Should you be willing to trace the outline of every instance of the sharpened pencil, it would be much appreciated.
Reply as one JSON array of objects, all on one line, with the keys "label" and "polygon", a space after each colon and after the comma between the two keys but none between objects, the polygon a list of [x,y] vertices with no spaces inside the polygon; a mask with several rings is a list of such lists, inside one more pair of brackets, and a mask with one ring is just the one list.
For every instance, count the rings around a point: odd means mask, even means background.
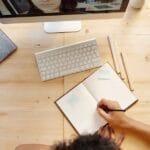
[{"label": "sharpened pencil", "polygon": [[111,34],[110,36],[109,34],[108,39],[108,40],[111,52],[114,64],[115,70],[117,73],[118,74],[120,75],[121,73],[119,64],[116,52],[116,46],[114,40],[114,39]]},{"label": "sharpened pencil", "polygon": [[134,88],[132,86],[131,81],[129,77],[129,75],[125,61],[125,56],[122,52],[121,55],[121,56],[123,64],[127,78],[128,84],[131,91],[134,91]]}]

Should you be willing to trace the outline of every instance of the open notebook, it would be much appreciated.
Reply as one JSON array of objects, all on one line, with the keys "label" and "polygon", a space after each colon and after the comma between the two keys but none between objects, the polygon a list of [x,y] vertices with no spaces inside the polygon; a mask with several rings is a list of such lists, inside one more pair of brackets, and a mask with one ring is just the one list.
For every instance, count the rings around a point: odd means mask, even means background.
[{"label": "open notebook", "polygon": [[102,126],[106,124],[106,122],[103,118],[99,116],[96,110],[97,104],[102,98],[118,101],[122,109],[126,109],[130,106],[135,102],[137,101],[137,99],[133,94],[127,87],[125,84],[119,77],[108,63],[106,63],[101,67],[94,73],[89,77],[62,97],[57,100],[56,104],[59,108],[64,114],[76,130],[80,135],[88,133],[89,134],[91,134],[95,132]]}]

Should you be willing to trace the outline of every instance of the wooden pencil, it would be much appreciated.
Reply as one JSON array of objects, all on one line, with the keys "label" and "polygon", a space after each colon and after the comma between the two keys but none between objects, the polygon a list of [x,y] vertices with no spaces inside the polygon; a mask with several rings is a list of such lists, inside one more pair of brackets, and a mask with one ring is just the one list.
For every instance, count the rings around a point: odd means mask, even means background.
[{"label": "wooden pencil", "polygon": [[112,36],[110,34],[108,37],[108,40],[111,52],[113,59],[115,70],[119,75],[120,73],[120,69],[118,63],[116,54],[115,49],[115,47]]},{"label": "wooden pencil", "polygon": [[132,87],[131,80],[130,81],[128,70],[126,65],[125,58],[124,54],[121,52],[121,57],[125,71],[127,77],[127,81],[130,89],[132,91],[134,91],[134,88]]},{"label": "wooden pencil", "polygon": [[126,78],[124,69],[121,57],[121,49],[116,41],[114,41],[115,46],[116,50],[115,48],[116,52],[116,55],[118,63],[118,65],[120,72],[120,76],[122,80],[125,80]]}]

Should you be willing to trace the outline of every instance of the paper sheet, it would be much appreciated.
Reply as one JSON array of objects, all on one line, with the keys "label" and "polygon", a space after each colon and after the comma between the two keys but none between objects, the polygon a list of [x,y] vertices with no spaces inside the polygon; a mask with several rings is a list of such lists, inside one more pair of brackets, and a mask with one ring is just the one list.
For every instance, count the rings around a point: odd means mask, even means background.
[{"label": "paper sheet", "polygon": [[97,103],[96,102],[94,99],[83,85],[84,84],[80,84],[80,85],[67,94],[58,101],[57,103],[61,108],[65,114],[68,118],[79,133],[82,134],[90,133],[91,134],[98,130],[98,129],[106,123],[98,114],[96,110]]},{"label": "paper sheet", "polygon": [[89,91],[95,98],[97,101],[97,102],[101,100],[103,98],[111,100],[118,101],[122,109],[126,109],[129,106],[138,99],[133,95],[133,94],[127,87],[125,84],[119,77],[111,67],[110,65],[106,63],[105,65],[104,65],[91,76],[82,83],[85,85],[85,86]]}]

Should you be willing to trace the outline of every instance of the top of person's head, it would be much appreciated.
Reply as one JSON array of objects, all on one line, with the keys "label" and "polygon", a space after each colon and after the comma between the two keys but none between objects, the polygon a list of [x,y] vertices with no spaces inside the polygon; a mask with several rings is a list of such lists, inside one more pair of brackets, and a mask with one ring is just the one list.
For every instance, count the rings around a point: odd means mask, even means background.
[{"label": "top of person's head", "polygon": [[88,135],[80,136],[73,140],[71,140],[67,142],[65,142],[59,143],[53,146],[53,150],[120,150],[120,148],[111,140],[100,136],[100,135],[95,134],[93,135]]}]

